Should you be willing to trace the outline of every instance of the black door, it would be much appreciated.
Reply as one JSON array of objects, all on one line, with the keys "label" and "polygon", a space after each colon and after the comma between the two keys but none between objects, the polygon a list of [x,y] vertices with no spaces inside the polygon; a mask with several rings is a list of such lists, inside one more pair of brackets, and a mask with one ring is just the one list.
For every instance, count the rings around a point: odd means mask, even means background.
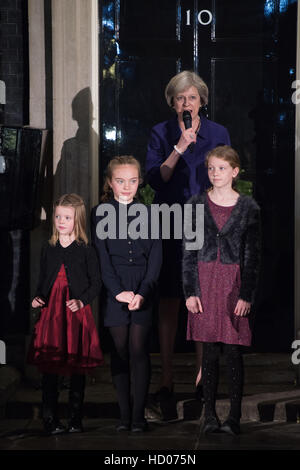
[{"label": "black door", "polygon": [[[115,155],[132,154],[144,163],[150,130],[153,125],[170,117],[170,111],[164,99],[164,88],[174,74],[185,69],[195,70],[208,84],[210,95],[207,117],[226,126],[230,133],[232,144],[240,154],[243,168],[242,180],[247,191],[251,192],[261,207],[263,226],[263,254],[262,271],[254,329],[254,349],[273,351],[289,350],[293,337],[293,228],[295,129],[294,106],[292,102],[292,83],[295,79],[297,1],[293,0],[125,0],[101,0],[100,5],[100,111],[101,132],[100,183],[106,163]],[[177,350],[189,349],[182,333],[178,338]],[[183,328],[185,320],[183,307],[181,318]]]}]

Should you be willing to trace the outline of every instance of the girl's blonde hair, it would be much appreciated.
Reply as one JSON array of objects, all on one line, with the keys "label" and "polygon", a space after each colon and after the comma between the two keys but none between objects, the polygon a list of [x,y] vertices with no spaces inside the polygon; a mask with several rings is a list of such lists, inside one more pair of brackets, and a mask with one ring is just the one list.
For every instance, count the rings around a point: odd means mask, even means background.
[{"label": "girl's blonde hair", "polygon": [[82,242],[88,245],[88,239],[86,233],[86,212],[84,202],[82,198],[78,195],[74,193],[63,195],[55,201],[53,207],[52,228],[52,235],[49,242],[52,246],[55,246],[59,238],[59,233],[55,226],[55,213],[58,206],[68,207],[72,207],[75,211],[74,220],[74,234],[76,242]]},{"label": "girl's blonde hair", "polygon": [[141,167],[139,161],[132,156],[128,155],[122,156],[117,156],[110,160],[107,166],[106,170],[105,181],[103,187],[103,193],[100,199],[102,202],[106,202],[113,198],[113,192],[109,184],[111,182],[114,169],[119,166],[124,165],[134,165],[138,170],[139,180],[139,184],[142,184]]},{"label": "girl's blonde hair", "polygon": [[[239,170],[241,170],[241,166],[240,159],[238,154],[231,146],[227,145],[222,145],[224,146],[218,146],[208,152],[206,156],[205,163],[206,167],[208,167],[208,162],[210,157],[214,157],[219,158],[229,163],[232,168],[239,168]],[[237,176],[233,178],[233,182],[232,184],[234,187],[238,178],[238,174]],[[210,191],[213,188],[209,188]]]}]

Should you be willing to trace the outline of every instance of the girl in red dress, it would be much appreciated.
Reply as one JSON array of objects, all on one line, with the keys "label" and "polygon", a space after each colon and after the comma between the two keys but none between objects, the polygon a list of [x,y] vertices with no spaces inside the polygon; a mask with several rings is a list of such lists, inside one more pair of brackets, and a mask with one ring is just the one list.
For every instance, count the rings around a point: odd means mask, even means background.
[{"label": "girl in red dress", "polygon": [[28,357],[28,362],[36,365],[43,375],[42,382],[42,415],[46,434],[59,434],[67,430],[59,421],[57,415],[58,387],[58,375],[70,375],[69,412],[68,433],[82,432],[82,412],[85,384],[85,374],[103,363],[103,357],[96,328],[89,303],[99,294],[101,283],[97,256],[93,247],[89,245],[85,231],[86,221],[86,214],[83,200],[77,194],[67,194],[60,197],[54,204],[53,227],[53,233],[51,239],[44,244],[41,255],[40,272],[36,295],[32,302],[32,308],[41,308],[41,316],[36,324]]},{"label": "girl in red dress", "polygon": [[[254,300],[258,276],[260,252],[260,209],[252,197],[238,193],[232,186],[240,170],[240,163],[238,155],[230,146],[219,146],[209,152],[206,158],[208,173],[212,188],[205,194],[193,196],[188,202],[193,206],[193,230],[195,230],[195,209],[198,204],[204,204],[204,241],[201,249],[189,249],[185,239],[183,261],[183,284],[188,312],[187,339],[203,343],[203,391],[205,406],[204,432],[208,433],[221,431],[237,435],[240,431],[241,406],[243,386],[243,364],[240,346],[251,346],[251,334],[249,315]],[[215,406],[219,372],[219,357],[222,349],[226,357],[230,404],[230,412],[225,422],[221,425],[217,416]]]}]

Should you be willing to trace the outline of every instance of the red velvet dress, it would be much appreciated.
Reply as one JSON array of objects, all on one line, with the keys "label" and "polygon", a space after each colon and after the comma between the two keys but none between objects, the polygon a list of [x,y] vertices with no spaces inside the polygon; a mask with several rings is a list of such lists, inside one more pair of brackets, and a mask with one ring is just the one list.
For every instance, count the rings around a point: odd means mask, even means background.
[{"label": "red velvet dress", "polygon": [[40,318],[36,324],[34,333],[28,355],[28,362],[37,366],[42,373],[53,373],[62,375],[81,374],[85,373],[98,366],[103,365],[103,356],[97,332],[90,305],[86,305],[81,309],[76,312],[72,312],[65,304],[69,299],[69,287],[63,263],[52,288],[48,304],[42,309]]}]

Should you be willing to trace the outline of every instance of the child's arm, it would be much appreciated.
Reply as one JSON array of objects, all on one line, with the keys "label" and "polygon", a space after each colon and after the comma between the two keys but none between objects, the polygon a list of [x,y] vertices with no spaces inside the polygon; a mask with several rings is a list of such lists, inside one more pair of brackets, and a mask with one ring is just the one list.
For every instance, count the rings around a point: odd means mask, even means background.
[{"label": "child's arm", "polygon": [[32,302],[32,307],[35,308],[42,307],[46,304],[45,303],[40,297],[35,297]]},{"label": "child's arm", "polygon": [[258,276],[260,267],[260,250],[261,240],[260,217],[260,209],[254,200],[252,200],[252,204],[249,209],[248,223],[244,239],[244,247],[241,262],[241,285],[239,298],[249,303],[253,302],[258,280]]},{"label": "child's arm", "polygon": [[234,313],[235,315],[240,316],[245,316],[249,314],[250,312],[251,307],[251,303],[243,300],[241,299],[239,299],[235,308]]},{"label": "child's arm", "polygon": [[43,283],[46,277],[47,261],[47,254],[46,256],[48,246],[48,242],[46,242],[42,247],[41,251],[40,260],[40,265],[38,282],[35,294],[35,296],[32,302],[32,306],[33,308],[42,307],[45,303],[45,298],[44,300],[42,293],[43,291],[42,286],[43,288]]},{"label": "child's arm", "polygon": [[86,264],[87,274],[89,281],[89,287],[82,294],[80,299],[69,299],[78,302],[78,301],[83,303],[83,306],[91,303],[94,298],[99,294],[101,287],[101,282],[100,269],[97,256],[94,247],[90,246],[85,247]]},{"label": "child's arm", "polygon": [[75,312],[84,307],[83,301],[75,299],[72,299],[66,302],[67,307],[69,307],[72,312]]},{"label": "child's arm", "polygon": [[124,291],[115,296],[116,300],[122,303],[126,303],[130,304],[133,300],[135,296],[134,292],[130,291]]},{"label": "child's arm", "polygon": [[106,244],[106,240],[100,240],[96,237],[95,241],[95,245],[99,255],[102,280],[105,286],[114,298],[121,293],[125,291],[122,285],[121,280],[117,274],[111,262],[110,256]]},{"label": "child's arm", "polygon": [[[183,241],[183,249],[182,272],[182,279],[184,294],[186,299],[193,297],[200,299],[201,295],[200,289],[198,269],[198,250],[186,250],[186,243],[193,240],[187,240],[185,236],[185,232],[184,230]],[[187,203],[192,205],[192,231],[195,232],[196,223],[195,220],[196,215],[195,212],[197,201],[197,196],[193,196]]]},{"label": "child's arm", "polygon": [[144,298],[149,297],[153,291],[157,283],[159,276],[161,268],[162,262],[162,243],[160,239],[153,240],[152,242],[148,257],[147,269],[146,274],[139,288],[137,293]]},{"label": "child's arm", "polygon": [[186,307],[189,312],[194,313],[203,313],[203,310],[200,298],[196,296],[191,296],[186,299]]},{"label": "child's arm", "polygon": [[116,298],[118,294],[122,294],[124,290],[121,284],[121,281],[114,269],[111,263],[110,256],[107,249],[106,241],[98,239],[96,232],[97,222],[96,216],[96,212],[98,205],[92,209],[91,214],[91,236],[92,244],[95,248],[97,253],[100,265],[100,270],[103,282],[107,290],[109,290],[112,296]]},{"label": "child's arm", "polygon": [[128,309],[131,310],[136,310],[140,309],[142,305],[144,302],[144,297],[139,294],[136,294],[130,303],[129,302]]}]

